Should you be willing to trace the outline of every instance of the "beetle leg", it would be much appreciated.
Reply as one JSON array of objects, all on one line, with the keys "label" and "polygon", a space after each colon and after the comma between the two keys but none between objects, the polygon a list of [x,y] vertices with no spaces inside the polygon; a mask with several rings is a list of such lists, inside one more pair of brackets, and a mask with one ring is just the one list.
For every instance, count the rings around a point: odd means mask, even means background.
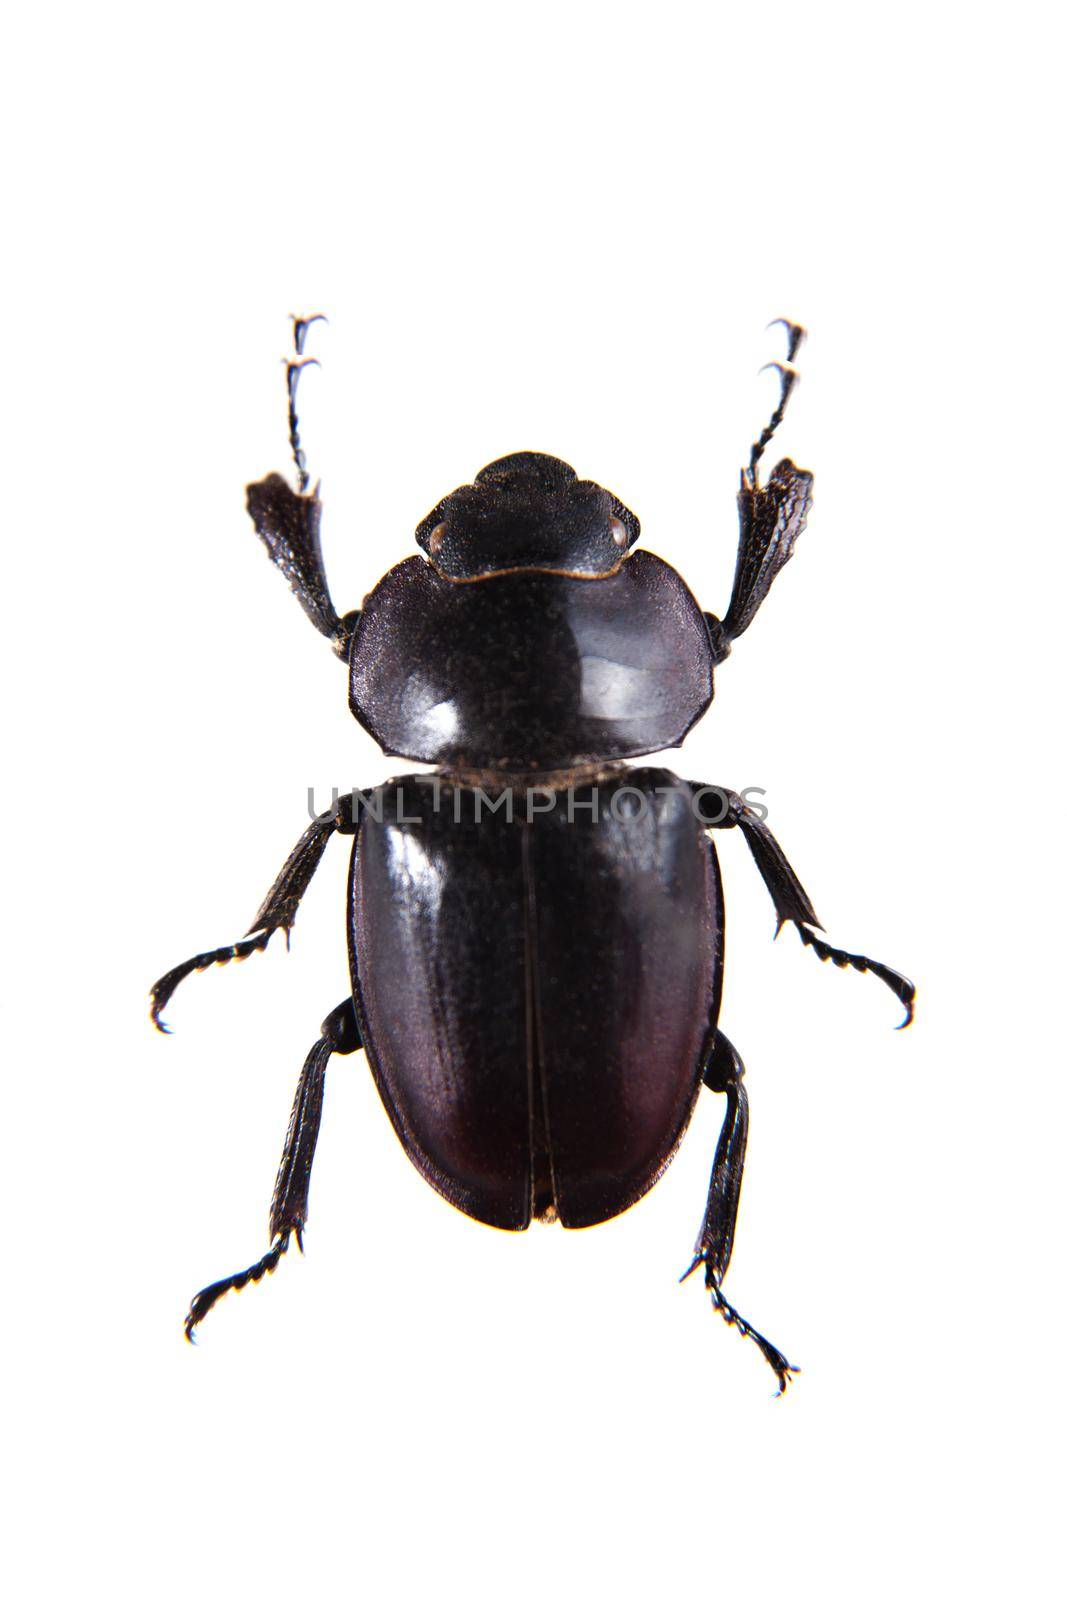
[{"label": "beetle leg", "polygon": [[161,1032],[170,1032],[160,1016],[180,982],[193,972],[204,970],[212,965],[244,960],[254,952],[265,949],[272,935],[281,928],[285,931],[287,943],[299,904],[318,865],[331,834],[336,831],[351,832],[355,830],[354,805],[346,797],[342,803],[314,819],[290,854],[245,937],[235,943],[194,956],[167,972],[151,989],[150,1019]]},{"label": "beetle leg", "polygon": [[850,967],[860,972],[871,972],[890,988],[905,1008],[905,1019],[897,1025],[898,1030],[908,1027],[914,1018],[916,987],[906,976],[884,964],[859,954],[852,954],[832,946],[820,939],[805,925],[796,923],[801,942],[813,949],[821,961],[830,961],[839,968]]},{"label": "beetle leg", "polygon": [[737,1327],[742,1336],[753,1340],[775,1373],[782,1394],[791,1375],[799,1370],[727,1301],[720,1288],[731,1258],[736,1226],[748,1132],[749,1108],[743,1081],[744,1067],[738,1052],[723,1033],[716,1030],[703,1075],[705,1086],[727,1097],[726,1116],[716,1151],[706,1211],[696,1244],[694,1261],[683,1277],[687,1277],[703,1263],[706,1283],[716,1309],[728,1323]]},{"label": "beetle leg", "polygon": [[295,492],[281,475],[274,473],[247,487],[247,508],[257,532],[275,565],[282,571],[310,621],[333,643],[335,651],[344,660],[360,613],[353,611],[340,618],[331,599],[322,556],[320,537],[321,506],[317,487],[308,493],[309,476],[299,433],[297,392],[302,369],[318,361],[303,355],[308,326],[324,318],[316,316],[293,318],[294,358],[285,361],[290,446],[297,472],[298,488]]},{"label": "beetle leg", "polygon": [[321,1118],[326,1067],[332,1053],[349,1054],[361,1048],[362,1041],[351,997],[336,1008],[322,1023],[322,1035],[314,1044],[304,1064],[297,1087],[273,1195],[269,1220],[271,1246],[267,1253],[247,1269],[213,1283],[193,1297],[185,1322],[185,1335],[190,1342],[195,1342],[194,1330],[221,1297],[231,1290],[237,1291],[275,1271],[293,1236],[302,1252],[302,1236],[307,1217],[310,1178]]},{"label": "beetle leg", "polygon": [[737,793],[708,785],[692,785],[699,807],[701,794],[714,794],[717,802],[716,815],[712,816],[707,808],[701,808],[701,818],[707,828],[740,828],[774,904],[778,919],[778,933],[787,921],[794,922],[803,943],[812,948],[821,960],[875,975],[894,993],[904,1007],[905,1016],[899,1027],[907,1027],[913,1019],[916,992],[915,985],[901,973],[876,960],[836,948],[818,938],[812,929],[821,927],[810,900],[776,839],[767,826]]},{"label": "beetle leg", "polygon": [[776,463],[765,486],[759,483],[754,469],[742,471],[738,499],[740,533],[734,581],[729,606],[722,620],[722,632],[727,643],[739,637],[750,625],[777,577],[789,560],[804,528],[813,497],[813,475],[786,458]]},{"label": "beetle leg", "polygon": [[750,625],[780,571],[790,559],[796,542],[804,528],[812,500],[813,474],[799,468],[788,458],[778,461],[765,485],[759,479],[759,462],[782,420],[799,376],[792,362],[805,333],[799,325],[780,319],[788,334],[788,361],[767,364],[778,373],[780,384],[779,400],[767,424],[751,447],[749,465],[742,470],[738,495],[739,541],[733,586],[728,608],[721,621],[711,614],[705,614],[710,629],[715,665],[726,659],[731,645]]},{"label": "beetle leg", "polygon": [[775,370],[779,373],[780,387],[779,401],[770,418],[759,437],[752,445],[748,472],[752,481],[756,482],[756,471],[759,461],[782,421],[799,376],[793,364],[801,345],[806,337],[806,328],[785,318],[777,318],[768,325],[768,329],[781,325],[787,332],[787,353],[785,362],[773,361],[765,364],[761,371]]},{"label": "beetle leg", "polygon": [[[773,361],[765,364],[761,371],[773,370],[778,373],[780,386],[779,400],[767,424],[752,446],[750,454],[749,473],[754,477],[759,462],[782,421],[794,389],[799,379],[799,373],[792,364],[792,360],[804,335],[804,330],[793,324],[784,324],[793,331],[790,338],[789,359],[785,362]],[[794,334],[800,334],[794,343]]]}]

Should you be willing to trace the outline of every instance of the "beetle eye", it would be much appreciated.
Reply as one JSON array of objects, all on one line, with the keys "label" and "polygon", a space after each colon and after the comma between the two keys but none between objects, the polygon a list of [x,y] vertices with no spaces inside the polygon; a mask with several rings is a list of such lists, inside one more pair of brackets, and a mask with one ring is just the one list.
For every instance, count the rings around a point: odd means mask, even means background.
[{"label": "beetle eye", "polygon": [[446,521],[442,521],[433,528],[428,538],[428,550],[431,556],[440,552],[446,538],[448,529]]},{"label": "beetle eye", "polygon": [[611,517],[609,527],[613,540],[620,549],[626,548],[628,541],[628,533],[623,523],[616,517]]}]

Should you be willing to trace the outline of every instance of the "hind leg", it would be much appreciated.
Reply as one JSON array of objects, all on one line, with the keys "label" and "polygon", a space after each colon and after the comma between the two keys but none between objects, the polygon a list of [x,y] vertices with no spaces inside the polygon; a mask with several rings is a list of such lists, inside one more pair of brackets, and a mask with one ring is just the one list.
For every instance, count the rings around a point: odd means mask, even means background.
[{"label": "hind leg", "polygon": [[721,1031],[716,1031],[703,1076],[704,1084],[715,1092],[727,1095],[726,1115],[716,1152],[705,1215],[697,1241],[695,1258],[685,1277],[704,1265],[706,1284],[716,1309],[729,1322],[754,1341],[777,1376],[780,1393],[784,1392],[791,1374],[798,1371],[777,1348],[734,1309],[720,1289],[731,1259],[739,1203],[748,1131],[749,1112],[747,1094],[743,1084],[744,1066],[736,1049]]},{"label": "hind leg", "polygon": [[363,1045],[351,998],[345,1000],[323,1021],[321,1036],[312,1047],[302,1069],[291,1113],[271,1206],[269,1223],[271,1246],[267,1253],[250,1267],[206,1287],[194,1297],[185,1321],[185,1336],[193,1343],[195,1328],[224,1294],[231,1290],[238,1291],[275,1270],[293,1235],[302,1251],[302,1234],[306,1221],[310,1178],[321,1118],[326,1067],[332,1053],[351,1054]]}]

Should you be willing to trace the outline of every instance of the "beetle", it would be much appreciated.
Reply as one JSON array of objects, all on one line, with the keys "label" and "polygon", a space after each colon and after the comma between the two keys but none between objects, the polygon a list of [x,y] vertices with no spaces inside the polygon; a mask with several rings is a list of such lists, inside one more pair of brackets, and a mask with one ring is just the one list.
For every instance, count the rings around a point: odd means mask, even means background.
[{"label": "beetle", "polygon": [[739,546],[731,600],[722,618],[702,611],[680,575],[657,555],[633,551],[640,523],[618,498],[555,457],[525,451],[494,461],[438,503],[416,530],[420,550],[385,574],[360,609],[339,616],[330,597],[320,546],[321,499],[310,483],[299,433],[297,391],[311,317],[293,318],[294,352],[286,364],[289,433],[298,489],[275,473],[247,488],[253,526],[311,621],[348,666],[350,711],[385,752],[436,767],[343,798],[313,820],[297,843],[244,938],[180,963],[151,990],[151,1019],[165,1032],[162,1011],[186,975],[263,951],[278,930],[288,939],[301,898],[333,833],[353,836],[347,919],[352,992],[327,1016],[300,1074],[269,1217],[270,1248],[256,1263],[198,1292],[184,1322],[187,1338],[221,1296],[273,1273],[292,1238],[301,1247],[328,1060],[363,1048],[390,1120],[414,1166],[449,1203],[494,1228],[525,1230],[534,1218],[582,1229],[624,1212],[655,1184],[681,1141],[702,1085],[725,1098],[725,1115],[690,1273],[702,1268],[714,1309],[759,1347],[783,1391],[796,1368],[722,1293],[733,1245],[749,1124],[743,1060],[719,1025],[723,972],[724,899],[712,831],[739,829],[783,924],[790,921],[819,959],[877,975],[913,1017],[915,985],[889,966],[826,944],[810,900],[760,812],[735,792],[627,762],[679,744],[712,703],[714,672],[752,621],[806,524],[814,477],[783,458],[761,483],[760,461],[790,402],[804,329],[786,321],[787,360],[770,363],[781,383],[777,404],[741,470]]}]

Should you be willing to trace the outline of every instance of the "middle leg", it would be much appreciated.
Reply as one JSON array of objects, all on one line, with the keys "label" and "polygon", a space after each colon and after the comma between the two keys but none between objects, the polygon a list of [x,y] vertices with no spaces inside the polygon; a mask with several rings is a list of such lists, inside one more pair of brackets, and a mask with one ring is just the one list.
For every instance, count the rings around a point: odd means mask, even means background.
[{"label": "middle leg", "polygon": [[901,973],[874,959],[835,947],[820,939],[812,930],[821,927],[809,898],[778,842],[764,821],[734,792],[717,786],[692,784],[691,789],[704,826],[709,829],[739,828],[773,901],[778,920],[778,933],[788,920],[794,923],[803,944],[813,949],[821,961],[830,961],[839,968],[849,967],[862,973],[871,973],[880,979],[900,1001],[905,1011],[904,1019],[898,1026],[905,1029],[913,1020],[916,990],[914,984]]},{"label": "middle leg", "polygon": [[255,952],[265,950],[274,932],[284,931],[287,944],[300,902],[318,866],[332,833],[354,834],[358,826],[358,800],[354,791],[352,796],[343,796],[332,809],[315,817],[291,852],[244,938],[225,946],[193,956],[167,972],[152,988],[150,1017],[157,1029],[165,1033],[170,1031],[161,1014],[180,983],[192,973],[234,961],[242,961]]}]

